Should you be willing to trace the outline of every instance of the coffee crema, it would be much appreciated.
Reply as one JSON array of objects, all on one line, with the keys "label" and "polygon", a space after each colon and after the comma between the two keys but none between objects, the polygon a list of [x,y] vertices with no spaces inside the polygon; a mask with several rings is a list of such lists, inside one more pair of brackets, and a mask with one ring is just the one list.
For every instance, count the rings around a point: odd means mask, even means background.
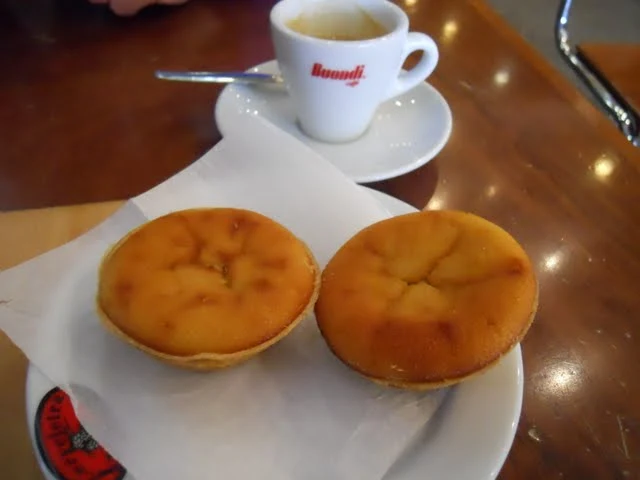
[{"label": "coffee crema", "polygon": [[386,34],[390,31],[361,8],[354,8],[347,11],[322,11],[306,12],[286,22],[287,27],[298,33],[320,39],[343,41],[358,41],[376,38]]}]

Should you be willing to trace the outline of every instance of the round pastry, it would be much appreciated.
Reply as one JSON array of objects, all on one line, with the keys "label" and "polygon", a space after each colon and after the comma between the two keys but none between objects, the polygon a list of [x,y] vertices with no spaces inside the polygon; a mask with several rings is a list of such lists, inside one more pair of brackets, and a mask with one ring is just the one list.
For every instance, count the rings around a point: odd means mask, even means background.
[{"label": "round pastry", "polygon": [[521,246],[505,231],[490,222],[472,214],[455,211],[425,211],[391,218],[372,225],[359,232],[340,248],[323,271],[320,294],[314,310],[323,336],[334,354],[346,364],[366,377],[386,385],[419,390],[437,388],[459,382],[493,365],[522,339],[530,326],[537,307],[537,283],[531,262]]},{"label": "round pastry", "polygon": [[97,301],[98,313],[104,325],[113,333],[138,348],[166,362],[183,367],[197,369],[213,369],[238,363],[274,344],[288,334],[311,309],[317,297],[320,280],[319,269],[312,254],[305,244],[283,226],[256,212],[230,208],[208,208],[175,212],[149,222],[131,232],[106,253],[100,268]]}]

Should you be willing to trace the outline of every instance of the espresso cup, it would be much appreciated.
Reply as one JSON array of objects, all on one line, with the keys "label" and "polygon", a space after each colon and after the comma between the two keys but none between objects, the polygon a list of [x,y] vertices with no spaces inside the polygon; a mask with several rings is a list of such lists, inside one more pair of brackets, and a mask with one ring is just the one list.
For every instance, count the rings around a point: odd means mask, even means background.
[{"label": "espresso cup", "polygon": [[[433,71],[438,61],[438,50],[434,41],[424,33],[410,32],[408,17],[399,7],[385,0],[281,0],[271,10],[270,18],[272,37],[278,63],[296,110],[299,125],[305,134],[320,141],[336,143],[355,140],[367,130],[379,105],[386,100],[402,94],[425,80]],[[345,34],[357,34],[358,24],[350,25],[350,16],[362,13],[382,27],[381,35],[371,38],[348,40],[341,39],[339,28],[346,28]],[[323,38],[311,27],[308,32],[291,28],[303,15],[307,25],[312,27],[315,16],[324,24],[333,15],[335,20],[331,22],[337,30],[336,40]],[[424,51],[423,56],[414,68],[405,73],[401,71],[404,61],[413,51]]]}]

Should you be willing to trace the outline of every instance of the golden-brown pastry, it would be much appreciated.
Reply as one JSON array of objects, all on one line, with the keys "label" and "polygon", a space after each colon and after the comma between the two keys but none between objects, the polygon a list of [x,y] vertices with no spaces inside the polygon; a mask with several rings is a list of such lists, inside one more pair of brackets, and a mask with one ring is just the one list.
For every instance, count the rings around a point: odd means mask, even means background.
[{"label": "golden-brown pastry", "polygon": [[370,379],[387,385],[415,389],[436,388],[456,383],[493,365],[522,339],[531,323],[537,307],[537,283],[530,260],[520,245],[501,228],[475,215],[456,211],[425,211],[391,218],[365,228],[348,241],[334,256],[323,271],[321,288],[315,311],[319,327],[332,352],[346,364]]},{"label": "golden-brown pastry", "polygon": [[175,212],[148,222],[130,233],[106,253],[100,268],[97,301],[99,317],[110,331],[140,349],[171,364],[194,369],[209,369],[223,367],[245,360],[280,340],[310,311],[316,299],[319,287],[319,269],[312,254],[305,244],[283,226],[256,212],[230,208],[208,208]]}]

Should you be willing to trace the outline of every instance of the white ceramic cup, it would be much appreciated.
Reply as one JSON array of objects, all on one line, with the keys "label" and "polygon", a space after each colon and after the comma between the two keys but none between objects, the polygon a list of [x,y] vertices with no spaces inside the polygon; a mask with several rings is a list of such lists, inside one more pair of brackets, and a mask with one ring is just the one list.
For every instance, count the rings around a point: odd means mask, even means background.
[{"label": "white ceramic cup", "polygon": [[[272,8],[270,17],[272,37],[279,67],[295,106],[299,124],[307,135],[321,141],[337,143],[351,141],[362,135],[370,124],[377,108],[384,101],[404,93],[426,79],[433,71],[438,61],[438,50],[434,41],[427,35],[408,31],[409,23],[407,15],[397,6],[385,0],[353,0],[357,5],[386,29],[387,33],[382,36],[364,40],[349,41],[327,40],[301,34],[288,27],[287,23],[305,13],[305,9],[324,7],[323,3],[327,1],[327,8],[340,8],[336,0],[281,0]],[[422,58],[414,68],[407,72],[401,72],[402,65],[409,54],[420,50],[424,52]],[[338,0],[346,6],[350,0]]]}]

